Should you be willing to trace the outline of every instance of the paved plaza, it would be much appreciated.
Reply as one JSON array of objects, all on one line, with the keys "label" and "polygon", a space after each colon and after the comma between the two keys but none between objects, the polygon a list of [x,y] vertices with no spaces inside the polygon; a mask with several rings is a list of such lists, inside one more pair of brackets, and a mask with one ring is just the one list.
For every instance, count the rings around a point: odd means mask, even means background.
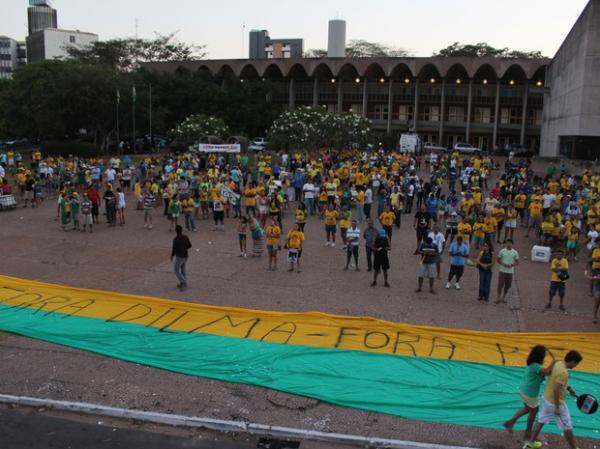
[{"label": "paved plaza", "polygon": [[[129,194],[125,227],[106,227],[103,217],[93,233],[63,232],[56,217],[56,201],[48,200],[39,208],[0,212],[1,272],[7,275],[72,286],[152,296],[213,305],[284,311],[318,311],[342,315],[369,316],[397,322],[457,328],[514,332],[598,331],[591,318],[592,300],[583,274],[588,252],[581,253],[580,262],[572,262],[565,304],[568,311],[545,310],[550,276],[549,264],[529,262],[532,239],[526,239],[524,229],[517,229],[515,239],[521,260],[507,305],[477,302],[477,270],[468,266],[459,290],[445,290],[444,286],[449,267],[447,254],[442,265],[442,281],[436,281],[437,295],[415,292],[418,257],[412,255],[416,245],[411,215],[403,215],[401,230],[394,229],[391,254],[390,288],[369,286],[373,275],[367,272],[362,244],[359,262],[361,272],[344,271],[345,253],[339,244],[335,248],[325,247],[324,224],[316,217],[308,217],[301,273],[289,273],[282,252],[278,271],[267,271],[267,257],[240,259],[237,240],[236,219],[226,219],[224,232],[213,232],[212,220],[200,221],[197,232],[188,234],[193,246],[188,264],[188,290],[179,292],[169,259],[173,233],[168,232],[169,223],[156,209],[154,230],[143,229],[143,211],[133,210],[134,198]],[[89,402],[137,409],[247,421],[302,428],[475,447],[516,447],[520,444],[519,433],[510,436],[500,431],[410,421],[392,416],[338,407],[265,389],[181,375],[8,334],[0,334],[0,392],[11,394]],[[285,215],[284,232],[290,229],[293,218],[293,207]],[[556,437],[544,435],[551,442],[559,441]],[[496,273],[492,283],[495,291]]]}]

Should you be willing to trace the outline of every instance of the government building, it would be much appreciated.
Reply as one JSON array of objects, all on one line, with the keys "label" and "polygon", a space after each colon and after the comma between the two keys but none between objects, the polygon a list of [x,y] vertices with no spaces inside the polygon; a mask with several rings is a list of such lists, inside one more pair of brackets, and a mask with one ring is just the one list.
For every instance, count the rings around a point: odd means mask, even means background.
[{"label": "government building", "polygon": [[370,119],[373,128],[393,135],[414,130],[427,143],[450,148],[457,142],[468,142],[486,151],[511,144],[523,146],[542,156],[555,157],[562,155],[575,158],[595,159],[600,151],[600,0],[590,1],[554,58],[524,59],[482,57],[399,57],[349,58],[344,56],[316,58],[293,57],[240,60],[206,60],[147,64],[150,69],[169,72],[182,68],[192,71],[206,71],[223,82],[269,81],[272,89],[269,99],[293,109],[301,106],[322,107],[331,112],[354,112]]}]

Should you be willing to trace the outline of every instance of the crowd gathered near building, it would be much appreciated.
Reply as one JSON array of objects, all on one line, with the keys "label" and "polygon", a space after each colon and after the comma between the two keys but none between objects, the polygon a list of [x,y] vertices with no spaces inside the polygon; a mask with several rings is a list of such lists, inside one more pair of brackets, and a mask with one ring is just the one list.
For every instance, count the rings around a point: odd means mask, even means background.
[{"label": "crowd gathered near building", "polygon": [[[237,230],[240,257],[259,257],[267,252],[269,270],[277,270],[281,252],[288,270],[300,272],[308,217],[322,219],[322,230],[310,229],[310,239],[323,238],[324,246],[345,250],[344,270],[365,268],[373,274],[371,285],[377,287],[380,275],[388,288],[389,252],[395,249],[394,234],[412,227],[415,236],[414,253],[419,259],[417,290],[437,294],[436,283],[442,280],[442,256],[448,254],[449,268],[442,287],[458,289],[466,266],[475,266],[479,273],[479,291],[475,297],[483,302],[505,303],[520,257],[513,245],[517,227],[523,227],[530,244],[551,249],[550,284],[546,308],[552,308],[557,296],[559,310],[566,310],[564,300],[569,279],[569,262],[585,258],[590,296],[594,296],[593,319],[597,322],[600,303],[600,176],[588,169],[570,174],[565,165],[549,163],[544,173],[534,173],[529,160],[510,156],[501,164],[488,155],[462,155],[456,152],[417,154],[380,150],[368,151],[355,150],[245,154],[201,154],[192,152],[133,158],[129,156],[91,159],[44,156],[38,150],[32,152],[27,164],[16,151],[0,152],[0,177],[3,196],[13,195],[21,207],[36,207],[43,201],[56,201],[56,215],[63,229],[90,232],[103,220],[110,226],[125,226],[128,209],[143,210],[144,228],[151,230],[159,217],[169,220],[169,231],[184,230],[196,233],[199,221],[213,220],[215,233],[227,227]],[[294,219],[285,231],[283,218],[287,213]],[[491,285],[495,272],[497,280],[495,292]]]}]

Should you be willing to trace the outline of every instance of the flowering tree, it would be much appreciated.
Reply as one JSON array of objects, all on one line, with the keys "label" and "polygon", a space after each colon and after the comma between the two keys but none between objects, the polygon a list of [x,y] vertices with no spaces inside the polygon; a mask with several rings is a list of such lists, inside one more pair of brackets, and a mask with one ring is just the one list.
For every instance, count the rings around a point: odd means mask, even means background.
[{"label": "flowering tree", "polygon": [[195,114],[189,116],[182,122],[173,129],[171,130],[171,134],[176,141],[189,145],[197,143],[202,136],[216,136],[222,138],[226,137],[229,133],[229,129],[222,119],[202,114]]},{"label": "flowering tree", "polygon": [[327,146],[341,148],[352,144],[365,145],[371,127],[369,120],[352,113],[336,114],[328,113],[324,108],[302,107],[292,111],[286,111],[277,118],[269,130],[269,143],[276,148],[316,149]]}]

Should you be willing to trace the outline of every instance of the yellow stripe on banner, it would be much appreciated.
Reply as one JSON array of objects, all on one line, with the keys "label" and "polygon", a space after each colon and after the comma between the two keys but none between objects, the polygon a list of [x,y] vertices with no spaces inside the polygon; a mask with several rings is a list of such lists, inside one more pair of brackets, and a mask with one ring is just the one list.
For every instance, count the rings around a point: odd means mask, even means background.
[{"label": "yellow stripe on banner", "polygon": [[600,333],[504,333],[442,328],[394,323],[367,317],[352,317],[333,315],[318,312],[294,313],[263,311],[226,307],[220,307],[96,290],[76,288],[0,276],[0,304],[4,305],[4,313],[24,308],[33,309],[37,315],[55,312],[68,316],[77,316],[101,319],[110,322],[127,322],[167,331],[196,332],[275,343],[333,348],[420,357],[426,357],[511,366],[522,366],[531,347],[537,344],[545,344],[554,358],[562,358],[568,350],[575,349],[583,354],[583,362],[578,368],[584,371],[600,372]]}]

